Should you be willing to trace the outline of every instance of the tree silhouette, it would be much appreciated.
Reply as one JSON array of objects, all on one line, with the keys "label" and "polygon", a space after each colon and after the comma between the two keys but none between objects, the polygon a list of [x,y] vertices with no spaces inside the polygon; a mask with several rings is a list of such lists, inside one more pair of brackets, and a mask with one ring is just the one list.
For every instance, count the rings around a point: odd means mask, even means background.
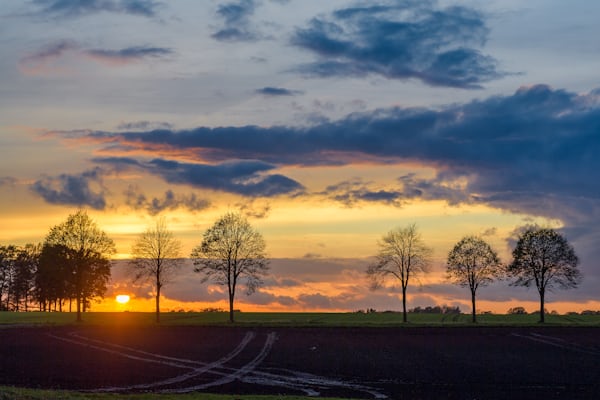
[{"label": "tree silhouette", "polygon": [[449,279],[462,287],[467,287],[470,289],[472,306],[472,322],[476,323],[476,293],[479,287],[486,286],[502,274],[500,261],[496,252],[492,249],[490,245],[482,239],[474,236],[466,236],[457,243],[449,253],[447,260],[447,274]]},{"label": "tree silhouette", "polygon": [[262,283],[262,278],[268,271],[268,263],[265,253],[265,242],[261,234],[252,228],[247,219],[240,214],[229,212],[218,219],[203,235],[202,243],[193,250],[191,255],[195,266],[195,271],[204,275],[202,282],[210,281],[227,287],[228,291],[230,322],[234,322],[234,301],[237,285],[242,278],[246,280],[247,294],[252,294]]},{"label": "tree silhouette", "polygon": [[371,290],[376,289],[383,285],[384,281],[390,276],[400,281],[402,289],[403,321],[407,322],[406,294],[409,283],[412,277],[417,274],[428,270],[432,249],[426,246],[414,223],[403,228],[399,227],[390,231],[384,235],[379,243],[379,250],[376,263],[369,266],[367,270],[367,276],[371,282]]},{"label": "tree silhouette", "polygon": [[529,227],[520,235],[513,253],[513,261],[507,268],[508,275],[515,279],[510,285],[528,287],[535,284],[540,297],[540,322],[544,323],[544,306],[546,290],[556,287],[561,289],[576,288],[581,280],[581,274],[577,267],[579,261],[573,248],[564,237],[552,229],[548,228]]},{"label": "tree silhouette", "polygon": [[168,230],[165,218],[159,218],[154,225],[150,227],[140,235],[132,247],[132,259],[129,264],[135,281],[143,280],[150,281],[154,284],[156,296],[155,298],[156,316],[156,322],[160,323],[160,300],[161,290],[166,284],[170,282],[182,264],[180,257],[181,242],[175,238],[172,232]]},{"label": "tree silhouette", "polygon": [[77,303],[77,322],[81,321],[82,305],[85,309],[90,298],[104,295],[111,271],[109,256],[115,252],[115,244],[82,209],[68,216],[66,221],[51,228],[44,242],[44,246],[61,246],[63,262],[70,270],[73,280],[73,293]]}]

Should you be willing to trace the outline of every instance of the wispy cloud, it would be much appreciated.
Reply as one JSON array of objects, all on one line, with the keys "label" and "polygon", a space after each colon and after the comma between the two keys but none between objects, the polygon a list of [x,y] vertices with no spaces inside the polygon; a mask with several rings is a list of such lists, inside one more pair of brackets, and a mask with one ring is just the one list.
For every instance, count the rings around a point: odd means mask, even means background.
[{"label": "wispy cloud", "polygon": [[261,95],[273,97],[286,96],[291,96],[300,95],[304,93],[301,91],[277,87],[262,87],[264,88],[256,89],[256,93]]},{"label": "wispy cloud", "polygon": [[103,12],[119,13],[145,17],[153,17],[157,15],[158,9],[163,6],[160,2],[149,0],[33,0],[32,3],[38,7],[38,14],[61,18],[72,17],[76,17]]},{"label": "wispy cloud", "polygon": [[90,49],[83,52],[86,56],[98,61],[114,65],[125,64],[138,61],[149,58],[160,58],[174,54],[170,48],[142,46],[134,46],[117,50],[97,49]]},{"label": "wispy cloud", "polygon": [[79,43],[69,40],[60,40],[60,41],[49,43],[43,46],[38,50],[21,58],[19,62],[19,66],[22,72],[26,74],[37,74],[47,72],[50,70],[55,69],[54,64],[69,53],[79,57],[83,57],[110,65],[123,65],[141,61],[150,58],[164,58],[174,53],[170,48],[146,46],[134,46],[116,50],[102,49],[87,49]]},{"label": "wispy cloud", "polygon": [[17,179],[13,177],[7,176],[3,176],[5,177],[0,177],[0,186],[15,186],[17,182]]},{"label": "wispy cloud", "polygon": [[372,74],[392,79],[417,79],[428,85],[464,88],[478,88],[484,83],[505,75],[497,69],[497,62],[493,57],[482,54],[477,48],[485,43],[488,32],[483,16],[478,12],[470,8],[456,6],[445,8],[439,8],[436,1],[410,1],[406,2],[374,2],[367,5],[341,9],[337,10],[328,17],[319,17],[312,19],[308,27],[296,30],[291,41],[293,45],[307,50],[318,56],[315,62],[299,66],[294,70],[310,76],[325,77],[339,76],[346,77],[360,77]]},{"label": "wispy cloud", "polygon": [[165,211],[170,211],[182,208],[192,212],[197,212],[205,209],[210,206],[210,202],[206,199],[202,199],[198,197],[193,193],[187,195],[174,193],[171,189],[167,190],[162,198],[155,197],[149,198],[135,185],[130,185],[125,193],[126,197],[126,204],[136,210],[144,210],[151,215],[155,215]]},{"label": "wispy cloud", "polygon": [[131,122],[122,122],[117,126],[117,130],[126,131],[152,130],[157,129],[173,129],[174,125],[168,122],[160,121],[133,121]]}]

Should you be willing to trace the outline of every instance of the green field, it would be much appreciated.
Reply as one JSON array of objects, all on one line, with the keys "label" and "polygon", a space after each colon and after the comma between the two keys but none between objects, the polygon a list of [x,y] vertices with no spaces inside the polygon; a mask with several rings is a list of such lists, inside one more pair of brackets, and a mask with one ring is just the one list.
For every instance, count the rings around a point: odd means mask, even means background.
[{"label": "green field", "polygon": [[[534,314],[516,315],[503,315],[487,314],[479,315],[477,324],[471,324],[471,314],[409,314],[409,323],[403,324],[401,313],[254,313],[240,312],[236,314],[235,326],[296,327],[318,326],[323,327],[380,327],[451,326],[525,326],[538,325],[539,316]],[[28,326],[54,326],[75,324],[75,313],[15,312],[0,312],[0,327],[13,325]],[[126,312],[91,312],[83,314],[83,322],[79,325],[156,325],[154,313]],[[214,326],[219,325],[229,326],[228,313],[211,312],[201,313],[185,312],[161,313],[161,325],[167,326],[174,325]],[[600,326],[600,315],[546,315],[546,326]]]}]

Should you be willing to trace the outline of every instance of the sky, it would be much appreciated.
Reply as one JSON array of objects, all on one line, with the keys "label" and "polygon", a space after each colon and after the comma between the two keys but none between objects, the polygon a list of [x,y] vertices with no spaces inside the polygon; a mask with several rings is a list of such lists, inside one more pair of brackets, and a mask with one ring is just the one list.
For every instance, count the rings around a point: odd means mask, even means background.
[{"label": "sky", "polygon": [[[558,229],[575,248],[584,280],[578,289],[547,294],[547,309],[561,312],[600,309],[600,180],[600,84],[599,3],[585,0],[480,1],[390,0],[358,1],[272,0],[194,1],[186,0],[3,0],[0,4],[0,244],[42,243],[49,229],[82,207],[116,243],[117,255],[106,299],[91,309],[152,310],[152,286],[132,283],[125,269],[134,238],[161,216],[182,243],[184,258],[201,242],[202,232],[227,211],[242,212],[266,240],[271,269],[263,287],[251,296],[240,295],[235,306],[243,311],[309,311],[400,310],[401,294],[395,282],[371,292],[364,272],[378,250],[378,240],[391,229],[415,223],[425,242],[434,249],[430,272],[409,284],[408,307],[448,304],[469,311],[469,292],[445,280],[445,260],[452,246],[466,235],[479,235],[494,247],[504,263],[508,263],[520,227],[537,224]],[[162,303],[165,310],[226,308],[226,292],[220,287],[203,283],[189,262],[165,289]],[[500,313],[514,306],[537,309],[538,293],[502,281],[478,290],[478,308]],[[125,306],[114,303],[116,294],[131,294],[132,300]]]}]

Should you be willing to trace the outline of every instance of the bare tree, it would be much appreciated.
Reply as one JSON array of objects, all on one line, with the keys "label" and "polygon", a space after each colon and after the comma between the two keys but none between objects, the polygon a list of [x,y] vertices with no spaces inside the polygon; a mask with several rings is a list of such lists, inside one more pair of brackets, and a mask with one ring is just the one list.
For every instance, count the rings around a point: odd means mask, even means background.
[{"label": "bare tree", "polygon": [[191,256],[194,261],[195,271],[204,275],[202,282],[210,281],[228,288],[230,322],[234,322],[234,301],[237,285],[242,278],[246,280],[247,295],[252,294],[262,283],[262,277],[267,273],[269,268],[265,253],[265,242],[262,236],[258,231],[254,230],[245,217],[238,213],[229,212],[217,220],[203,235],[202,243],[193,250]]},{"label": "bare tree", "polygon": [[106,284],[110,278],[111,268],[109,256],[116,252],[114,241],[107,236],[105,232],[99,229],[94,221],[82,209],[68,216],[66,221],[51,228],[44,242],[44,246],[59,246],[64,250],[63,254],[66,264],[73,268],[71,272],[74,284],[74,296],[77,302],[77,321],[81,322],[82,304],[85,309],[90,297],[103,296],[106,290]]},{"label": "bare tree", "polygon": [[462,287],[468,287],[471,293],[472,311],[472,322],[476,323],[476,292],[479,287],[486,286],[495,279],[500,276],[502,271],[500,261],[497,254],[487,242],[480,238],[473,236],[466,236],[457,243],[449,253],[447,260],[447,274],[449,279]]},{"label": "bare tree", "polygon": [[163,217],[156,220],[155,225],[150,227],[140,235],[132,247],[132,260],[128,262],[135,281],[143,280],[152,282],[155,288],[156,322],[160,323],[160,300],[161,290],[166,284],[171,282],[173,277],[178,271],[182,265],[182,259],[180,258],[181,242],[175,238],[172,232],[168,230],[166,221]]},{"label": "bare tree", "polygon": [[412,277],[417,273],[427,272],[430,261],[430,257],[432,253],[432,249],[426,246],[414,223],[405,227],[400,227],[392,230],[383,236],[379,244],[379,251],[377,255],[377,262],[369,266],[367,270],[367,275],[371,282],[371,290],[376,289],[383,285],[384,281],[390,276],[400,281],[402,289],[403,321],[407,322],[406,294],[409,283]]},{"label": "bare tree", "polygon": [[556,287],[563,289],[576,288],[581,280],[581,274],[577,267],[579,261],[573,248],[564,237],[552,229],[548,228],[529,227],[520,235],[513,253],[513,260],[507,269],[508,274],[515,279],[510,285],[529,287],[535,283],[540,297],[540,322],[544,322],[544,306],[546,290]]}]

